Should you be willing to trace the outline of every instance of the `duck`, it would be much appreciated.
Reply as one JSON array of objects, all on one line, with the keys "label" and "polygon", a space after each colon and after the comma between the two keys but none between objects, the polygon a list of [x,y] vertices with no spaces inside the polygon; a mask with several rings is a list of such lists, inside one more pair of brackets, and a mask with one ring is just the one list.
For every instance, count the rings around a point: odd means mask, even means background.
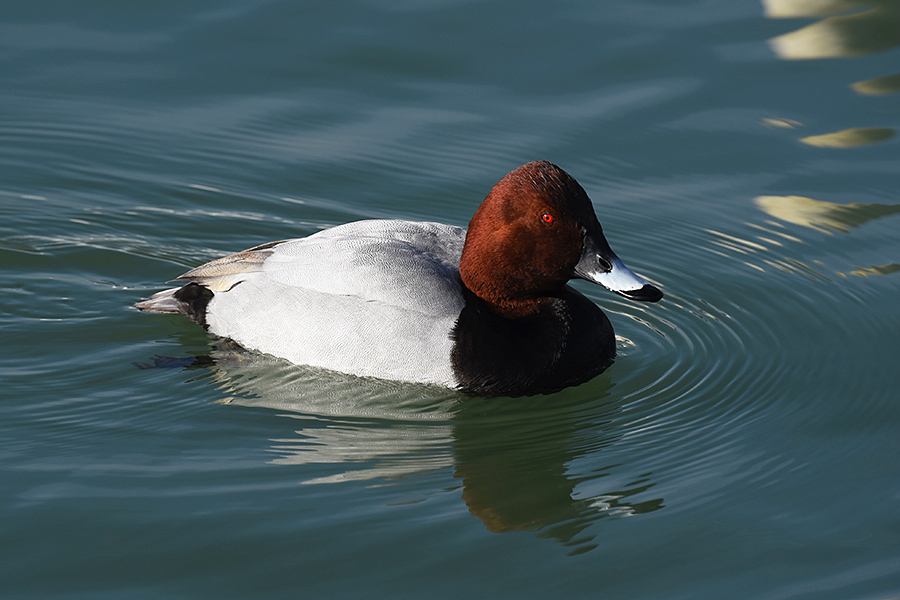
[{"label": "duck", "polygon": [[279,357],[290,362],[352,375],[451,388],[468,394],[515,396],[546,394],[591,380],[614,363],[617,337],[603,309],[568,284],[573,279],[587,280],[634,301],[657,302],[664,296],[659,288],[627,268],[609,246],[588,194],[567,171],[548,161],[534,161],[514,169],[497,182],[475,212],[467,228],[438,223],[380,219],[356,221],[325,229],[306,237],[269,242],[198,266],[173,280],[178,284],[134,305],[140,312],[184,315],[217,337],[230,339],[242,347]]}]

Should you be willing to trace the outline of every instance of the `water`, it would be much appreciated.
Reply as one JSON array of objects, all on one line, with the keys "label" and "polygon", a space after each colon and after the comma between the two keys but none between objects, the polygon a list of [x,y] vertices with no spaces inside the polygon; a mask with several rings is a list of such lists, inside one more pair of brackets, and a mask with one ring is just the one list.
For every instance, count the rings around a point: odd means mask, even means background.
[{"label": "water", "polygon": [[[897,2],[570,3],[425,1],[318,3],[237,0],[147,4],[38,2],[0,8],[0,460],[0,586],[4,598],[316,597],[455,598],[897,598],[900,593],[900,404],[897,391],[900,188]],[[464,225],[495,181],[519,163],[549,158],[576,176],[592,197],[611,244],[630,267],[663,286],[667,298],[657,306],[631,303],[587,284],[575,284],[607,311],[620,338],[617,364],[595,380],[553,395],[513,400],[472,398],[432,388],[353,379],[237,352],[183,319],[141,315],[129,307],[192,266],[229,252],[360,218],[412,218]],[[217,364],[184,368],[185,358],[210,356]]]}]

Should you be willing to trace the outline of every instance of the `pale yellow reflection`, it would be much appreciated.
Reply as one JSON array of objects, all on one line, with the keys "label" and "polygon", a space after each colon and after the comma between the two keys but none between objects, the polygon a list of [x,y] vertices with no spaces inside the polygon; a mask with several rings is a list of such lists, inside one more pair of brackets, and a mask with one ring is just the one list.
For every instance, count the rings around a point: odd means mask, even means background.
[{"label": "pale yellow reflection", "polygon": [[868,267],[864,268],[858,268],[850,272],[849,274],[862,277],[882,275],[889,275],[900,271],[900,264],[894,263],[885,265]]},{"label": "pale yellow reflection", "polygon": [[763,118],[761,121],[764,126],[772,128],[789,129],[797,128],[803,126],[800,122],[792,119],[772,118]]},{"label": "pale yellow reflection", "polygon": [[900,73],[894,75],[879,77],[854,83],[850,86],[857,94],[874,96],[879,95],[887,95],[900,91]]},{"label": "pale yellow reflection", "polygon": [[894,130],[889,128],[851,128],[835,132],[801,138],[799,141],[808,145],[823,148],[851,148],[863,146],[887,140],[895,135]]},{"label": "pale yellow reflection", "polygon": [[[900,6],[894,0],[874,0],[870,2],[811,0],[763,0],[764,14],[772,18],[825,17],[819,21],[770,40],[770,46],[779,58],[790,60],[853,57],[886,50],[900,44]],[[849,14],[836,14],[855,10]]]},{"label": "pale yellow reflection", "polygon": [[859,4],[853,0],[762,0],[765,16],[772,19],[785,18],[822,17],[849,10]]},{"label": "pale yellow reflection", "polygon": [[885,216],[900,213],[900,205],[868,204],[838,204],[800,196],[759,196],[753,200],[757,207],[771,216],[786,222],[811,228],[827,233],[831,230],[842,232],[846,232],[851,228],[857,227],[871,220]]},{"label": "pale yellow reflection", "polygon": [[[769,44],[776,57],[786,60],[831,59],[854,57],[885,51],[900,45],[900,0],[761,0],[765,16],[774,19],[812,18],[818,21],[769,40]],[[900,212],[900,205],[868,204],[837,204],[800,196],[758,196],[754,201],[757,207],[779,221],[814,229],[823,233],[846,232],[871,220]],[[863,147],[893,138],[897,132],[892,128],[880,127],[851,128],[799,138],[800,143],[819,148],[840,149]],[[858,94],[872,96],[890,94],[900,91],[900,73],[856,82],[850,86]],[[797,261],[763,259],[763,264],[780,270],[800,272],[817,277],[818,272]],[[864,277],[892,273],[899,269],[896,264],[855,269],[850,274]],[[767,127],[786,127],[778,119],[763,120]],[[769,245],[774,240],[757,237]],[[848,274],[837,272],[842,278]]]}]

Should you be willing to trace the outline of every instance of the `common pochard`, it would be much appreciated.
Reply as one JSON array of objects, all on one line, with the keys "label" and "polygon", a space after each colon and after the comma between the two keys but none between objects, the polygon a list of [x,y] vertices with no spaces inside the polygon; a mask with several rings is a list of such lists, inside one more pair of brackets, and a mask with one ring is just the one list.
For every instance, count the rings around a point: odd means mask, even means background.
[{"label": "common pochard", "polygon": [[185,285],[165,290],[136,305],[142,312],[183,314],[216,335],[232,339],[243,346],[292,361],[360,376],[439,385],[478,394],[525,395],[550,392],[594,378],[611,364],[616,354],[615,332],[600,307],[566,284],[573,277],[591,281],[633,300],[657,302],[663,292],[629,270],[609,247],[586,192],[570,175],[549,161],[530,162],[510,172],[492,188],[466,229],[437,223],[394,220],[370,220],[348,223],[301,238],[268,243],[206,263],[175,279]]}]

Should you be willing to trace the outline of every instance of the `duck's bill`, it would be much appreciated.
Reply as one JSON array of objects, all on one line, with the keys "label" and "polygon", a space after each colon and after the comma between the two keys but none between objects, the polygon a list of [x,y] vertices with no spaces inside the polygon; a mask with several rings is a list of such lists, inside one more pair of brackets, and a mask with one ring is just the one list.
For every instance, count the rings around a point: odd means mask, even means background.
[{"label": "duck's bill", "polygon": [[625,265],[612,251],[604,239],[601,244],[596,243],[590,236],[586,236],[584,248],[581,258],[575,268],[575,273],[578,277],[601,285],[614,292],[632,300],[652,302],[656,302],[663,298],[663,292],[643,278],[637,275],[629,269]]}]

